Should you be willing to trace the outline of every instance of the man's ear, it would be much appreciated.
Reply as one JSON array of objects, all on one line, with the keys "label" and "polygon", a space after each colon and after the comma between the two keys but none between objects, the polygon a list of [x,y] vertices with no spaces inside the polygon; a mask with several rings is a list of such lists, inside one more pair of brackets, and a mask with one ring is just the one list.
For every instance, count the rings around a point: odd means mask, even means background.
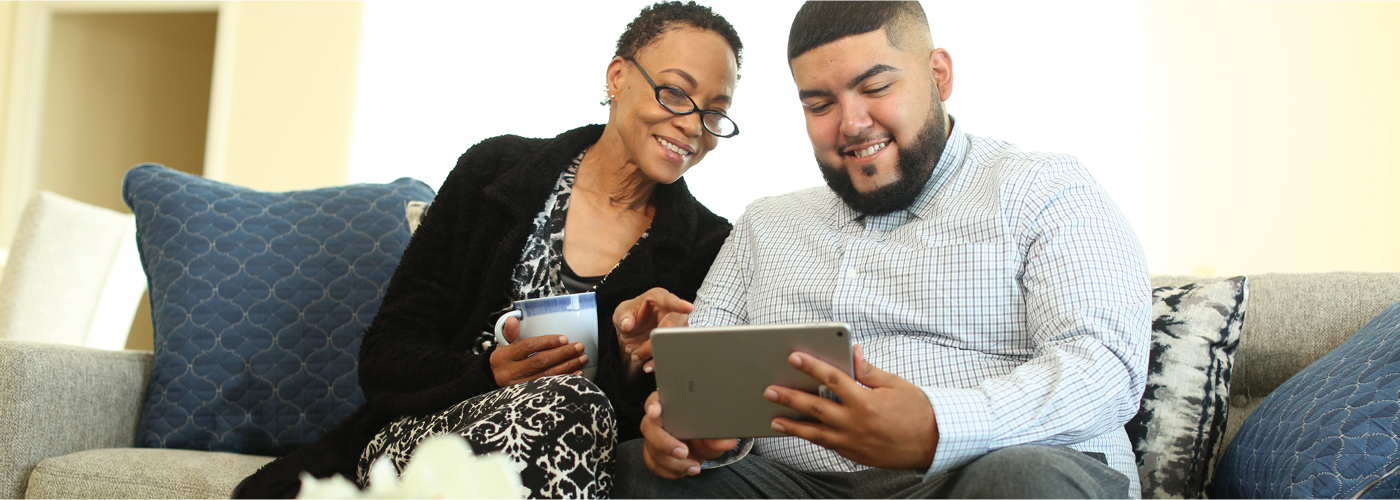
[{"label": "man's ear", "polygon": [[947,50],[940,48],[933,50],[930,55],[930,59],[928,67],[930,72],[930,76],[939,91],[941,101],[946,101],[950,98],[953,88],[953,73],[951,57]]}]

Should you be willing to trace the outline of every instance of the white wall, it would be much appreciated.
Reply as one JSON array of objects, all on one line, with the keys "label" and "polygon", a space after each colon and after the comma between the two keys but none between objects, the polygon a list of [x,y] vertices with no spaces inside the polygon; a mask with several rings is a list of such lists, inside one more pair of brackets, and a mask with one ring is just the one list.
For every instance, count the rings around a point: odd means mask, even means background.
[{"label": "white wall", "polygon": [[[356,117],[350,167],[351,182],[381,182],[408,175],[439,186],[462,152],[482,139],[502,134],[548,137],[579,125],[606,121],[606,109],[600,106],[605,72],[618,36],[647,1],[428,2],[368,0],[365,5]],[[968,133],[1009,140],[1030,149],[1066,152],[1080,156],[1114,195],[1137,228],[1143,234],[1142,73],[1136,3],[1080,0],[1063,2],[925,1],[935,44],[952,52],[956,82],[948,107]],[[785,56],[788,29],[800,2],[714,0],[705,2],[735,25],[744,44],[744,63],[731,115],[742,129],[685,176],[694,194],[714,211],[733,220],[755,198],[821,184]]]}]

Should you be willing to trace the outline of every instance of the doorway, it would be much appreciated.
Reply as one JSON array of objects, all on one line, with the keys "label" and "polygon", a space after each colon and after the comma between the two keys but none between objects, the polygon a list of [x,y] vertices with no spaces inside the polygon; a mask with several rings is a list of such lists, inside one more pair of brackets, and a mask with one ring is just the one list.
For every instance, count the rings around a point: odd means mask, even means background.
[{"label": "doorway", "polygon": [[[140,13],[56,13],[52,20],[36,186],[84,202],[130,214],[121,197],[121,182],[127,169],[141,162],[155,162],[182,171],[202,176],[218,13],[212,12]],[[154,345],[148,298],[143,296],[132,324],[126,349],[150,350]]]},{"label": "doorway", "polygon": [[91,204],[130,214],[121,197],[121,181],[127,169],[141,162],[155,162],[196,175],[202,175],[218,13],[212,12],[179,12],[175,13],[56,13],[52,20],[36,187]]}]

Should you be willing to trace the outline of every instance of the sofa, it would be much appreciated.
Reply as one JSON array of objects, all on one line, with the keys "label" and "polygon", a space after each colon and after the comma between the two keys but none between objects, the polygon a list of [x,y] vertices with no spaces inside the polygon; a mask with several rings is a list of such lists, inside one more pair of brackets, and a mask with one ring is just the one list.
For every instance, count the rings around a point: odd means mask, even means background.
[{"label": "sofa", "polygon": [[97,497],[174,498],[226,497],[239,480],[280,454],[316,439],[364,403],[358,382],[356,357],[363,332],[377,312],[382,296],[417,223],[436,194],[423,182],[406,178],[383,184],[356,184],[290,192],[264,192],[213,181],[153,164],[141,164],[126,172],[121,194],[134,215],[136,248],[149,292],[155,352],[105,351],[38,341],[25,336],[5,340],[0,362],[0,496],[70,498]]},{"label": "sofa", "polygon": [[[239,481],[273,458],[233,453],[135,447],[135,432],[150,374],[152,352],[110,351],[26,341],[0,341],[0,494],[14,498],[226,498]],[[1234,359],[1224,437],[1217,450],[1224,450],[1248,414],[1270,393],[1288,378],[1338,346],[1384,308],[1400,300],[1400,273],[1337,272],[1310,274],[1265,274],[1248,276],[1248,306]],[[1222,278],[1187,276],[1153,276],[1153,287],[1214,282]]]}]

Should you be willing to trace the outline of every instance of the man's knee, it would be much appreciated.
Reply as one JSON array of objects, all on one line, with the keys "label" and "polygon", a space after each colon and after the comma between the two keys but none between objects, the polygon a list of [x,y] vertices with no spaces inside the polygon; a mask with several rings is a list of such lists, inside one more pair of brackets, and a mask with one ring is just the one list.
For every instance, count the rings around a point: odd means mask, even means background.
[{"label": "man's knee", "polygon": [[618,444],[617,453],[616,471],[613,490],[611,494],[612,498],[656,498],[657,482],[665,480],[652,473],[645,463],[643,455],[644,439],[634,439]]},{"label": "man's knee", "polygon": [[1079,453],[1070,449],[1059,447],[1039,445],[1021,445],[995,450],[975,460],[967,466],[969,473],[996,474],[1010,470],[1023,470],[1034,474],[1055,473],[1057,462],[1061,461],[1070,453]]},{"label": "man's knee", "polygon": [[970,463],[961,470],[952,496],[967,498],[1118,498],[1126,496],[1129,483],[1126,477],[1089,456],[1069,448],[1038,445],[1023,445],[996,450]]},{"label": "man's knee", "polygon": [[620,443],[617,447],[618,454],[617,471],[618,477],[645,476],[654,476],[646,466],[644,461],[643,452],[644,439],[633,439]]}]

